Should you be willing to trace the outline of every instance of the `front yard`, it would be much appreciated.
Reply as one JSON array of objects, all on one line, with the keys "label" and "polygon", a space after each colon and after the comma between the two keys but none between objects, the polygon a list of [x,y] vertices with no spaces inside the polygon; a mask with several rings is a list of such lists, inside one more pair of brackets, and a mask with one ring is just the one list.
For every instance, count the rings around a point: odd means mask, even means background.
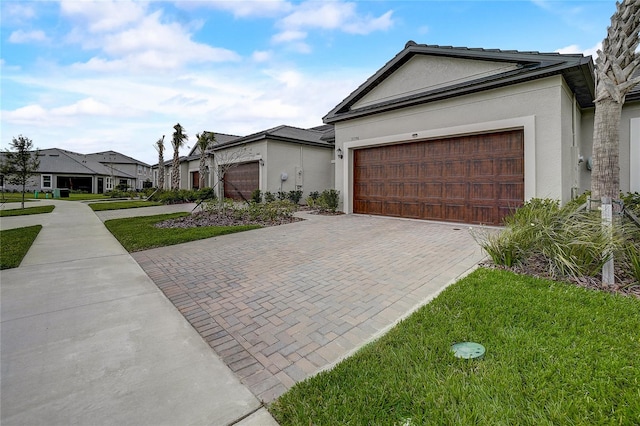
[{"label": "front yard", "polygon": [[40,224],[34,226],[4,230],[0,230],[0,269],[6,269],[18,267],[36,238],[42,227]]},{"label": "front yard", "polygon": [[114,235],[127,251],[132,252],[198,240],[258,228],[260,225],[220,226],[205,226],[181,228],[177,227],[160,228],[154,225],[169,220],[190,217],[189,213],[174,213],[154,216],[128,218],[109,220],[104,223],[107,229]]},{"label": "front yard", "polygon": [[[387,425],[502,424],[640,424],[640,300],[577,287],[573,285],[519,275],[506,271],[481,269],[447,289],[438,297],[378,340],[334,368],[296,385],[268,408],[281,425],[383,424]],[[487,347],[483,360],[456,359],[449,348],[453,343],[473,340]]]}]

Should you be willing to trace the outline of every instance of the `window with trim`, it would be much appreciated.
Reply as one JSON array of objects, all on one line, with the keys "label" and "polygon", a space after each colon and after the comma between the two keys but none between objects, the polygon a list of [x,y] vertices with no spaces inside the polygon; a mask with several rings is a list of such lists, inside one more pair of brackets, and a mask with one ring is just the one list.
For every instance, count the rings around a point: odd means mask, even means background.
[{"label": "window with trim", "polygon": [[107,177],[106,180],[106,190],[109,191],[113,190],[113,178],[109,177]]},{"label": "window with trim", "polygon": [[41,186],[44,190],[44,188],[48,188],[48,189],[52,188],[52,176],[50,175],[42,175],[41,178],[42,178],[41,182]]}]

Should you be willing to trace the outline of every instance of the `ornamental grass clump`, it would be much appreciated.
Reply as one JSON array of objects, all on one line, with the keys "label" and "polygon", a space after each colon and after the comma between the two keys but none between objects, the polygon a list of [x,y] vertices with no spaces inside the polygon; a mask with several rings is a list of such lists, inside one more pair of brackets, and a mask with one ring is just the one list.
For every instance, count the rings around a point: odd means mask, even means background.
[{"label": "ornamental grass clump", "polygon": [[584,277],[598,277],[604,265],[611,257],[621,259],[623,264],[633,264],[633,259],[625,248],[631,244],[629,225],[620,219],[611,229],[603,226],[599,211],[582,210],[579,202],[572,202],[561,208],[557,200],[541,199],[532,199],[503,220],[505,227],[503,231],[485,229],[472,231],[475,240],[487,253],[495,265],[511,268],[516,266],[529,270],[534,270],[552,278],[562,278],[580,279]]}]

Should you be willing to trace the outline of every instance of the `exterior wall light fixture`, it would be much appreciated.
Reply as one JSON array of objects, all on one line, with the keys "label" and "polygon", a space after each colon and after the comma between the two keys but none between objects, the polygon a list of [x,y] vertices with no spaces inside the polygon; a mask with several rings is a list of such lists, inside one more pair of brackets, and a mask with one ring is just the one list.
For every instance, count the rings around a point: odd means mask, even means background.
[{"label": "exterior wall light fixture", "polygon": [[264,164],[265,164],[263,159],[261,158],[260,157],[259,162],[260,166],[264,166]]},{"label": "exterior wall light fixture", "polygon": [[338,148],[336,151],[337,157],[341,159],[343,158],[343,153],[341,148]]}]

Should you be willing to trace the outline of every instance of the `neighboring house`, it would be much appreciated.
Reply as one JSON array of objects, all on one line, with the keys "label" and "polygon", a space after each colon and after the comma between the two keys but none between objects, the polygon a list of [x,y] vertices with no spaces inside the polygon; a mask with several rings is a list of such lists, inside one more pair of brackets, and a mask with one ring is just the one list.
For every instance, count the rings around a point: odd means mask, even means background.
[{"label": "neighboring house", "polygon": [[[129,176],[135,177],[127,183],[130,188],[136,190],[141,190],[147,187],[151,187],[153,175],[151,166],[138,160],[111,150],[109,151],[101,152],[90,154],[86,156],[104,165],[109,168],[113,167]],[[118,182],[117,184],[124,182]]]},{"label": "neighboring house", "polygon": [[[252,192],[256,189],[267,192],[302,190],[305,197],[311,192],[333,188],[333,155],[333,126],[326,125],[305,129],[283,125],[242,137],[216,133],[216,142],[208,153],[206,162],[208,170],[205,180],[205,185],[216,189],[218,196],[237,200],[250,199]],[[195,145],[188,156],[181,157],[180,189],[196,189],[199,185],[199,168],[200,152]],[[169,189],[172,163],[171,158],[165,158],[165,189]],[[155,167],[154,184],[157,184],[157,164]]]},{"label": "neighboring house", "polygon": [[[102,193],[113,190],[117,185],[125,185],[131,188],[142,188],[144,180],[143,175],[137,175],[138,166],[147,168],[150,177],[150,166],[144,163],[132,159],[116,152],[110,150],[110,156],[105,156],[104,153],[86,155],[56,148],[39,150],[40,165],[38,174],[29,179],[27,190],[32,191],[50,192],[56,189],[66,189],[91,193]],[[5,185],[5,190],[22,190],[18,186]]]},{"label": "neighboring house", "polygon": [[309,129],[302,129],[284,125],[270,129],[223,143],[216,144],[213,149],[214,155],[213,179],[221,180],[221,170],[225,170],[222,182],[218,187],[218,195],[238,200],[250,199],[252,192],[256,189],[266,192],[276,193],[280,191],[287,192],[298,190],[303,191],[303,197],[314,191],[320,192],[334,187],[332,126],[321,126]]},{"label": "neighboring house", "polygon": [[[504,215],[530,198],[553,198],[565,203],[590,188],[590,162],[592,149],[595,83],[592,58],[580,55],[459,48],[417,44],[411,41],[400,52],[324,117],[324,123],[335,125],[335,183],[342,196],[342,209],[347,213],[358,213],[481,224],[499,224]],[[620,149],[621,187],[622,191],[640,191],[640,88],[628,95],[622,114]]]},{"label": "neighboring house", "polygon": [[[197,140],[193,140],[194,145],[187,156],[180,156],[180,189],[199,189],[199,173],[200,151],[197,145]],[[173,152],[171,144],[165,141],[164,160],[164,171],[165,175],[164,184],[164,189],[171,189],[171,177],[173,162]],[[241,136],[218,133],[214,133],[216,140],[216,144],[224,143],[239,138]],[[157,163],[152,166],[153,172],[153,186],[157,188],[159,168]],[[205,183],[205,187],[213,187],[213,181],[210,172],[206,172]],[[207,153],[206,165],[210,168],[212,163],[211,159],[212,153],[211,148]]]}]

